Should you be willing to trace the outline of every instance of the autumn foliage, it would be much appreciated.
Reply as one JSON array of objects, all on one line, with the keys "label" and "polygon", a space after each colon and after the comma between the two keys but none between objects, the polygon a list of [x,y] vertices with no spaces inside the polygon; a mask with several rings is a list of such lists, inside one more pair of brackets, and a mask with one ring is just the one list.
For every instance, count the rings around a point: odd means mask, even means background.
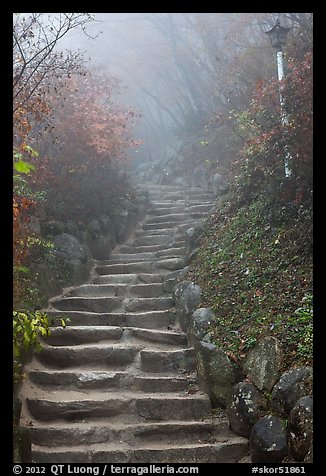
[{"label": "autumn foliage", "polygon": [[[246,143],[233,167],[241,190],[248,197],[263,193],[300,204],[302,200],[311,198],[312,187],[312,121],[313,117],[312,100],[312,52],[308,51],[301,61],[292,60],[288,62],[288,71],[286,77],[281,83],[276,80],[271,80],[267,82],[257,81],[253,98],[248,109],[239,113],[234,113],[239,131]],[[284,161],[287,156],[291,174],[285,180]],[[283,108],[280,103],[280,91],[284,100]]]},{"label": "autumn foliage", "polygon": [[33,178],[33,186],[35,190],[46,190],[46,199],[45,204],[49,218],[62,219],[69,219],[86,222],[103,213],[107,213],[118,206],[120,200],[128,196],[128,188],[126,174],[128,166],[126,150],[139,143],[131,138],[130,128],[136,117],[135,112],[116,103],[114,97],[118,90],[118,82],[103,73],[94,73],[72,78],[66,84],[64,94],[65,100],[62,104],[51,97],[53,112],[53,128],[52,133],[55,137],[54,143],[49,135],[43,136],[39,144],[39,150],[45,150],[42,160],[46,166],[38,166]]}]

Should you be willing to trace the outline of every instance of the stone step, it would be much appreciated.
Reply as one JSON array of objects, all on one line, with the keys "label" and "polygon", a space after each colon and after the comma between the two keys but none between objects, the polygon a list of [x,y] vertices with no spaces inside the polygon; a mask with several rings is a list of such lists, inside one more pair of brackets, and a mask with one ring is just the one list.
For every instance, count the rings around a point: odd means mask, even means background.
[{"label": "stone step", "polygon": [[172,444],[167,443],[153,446],[147,445],[140,448],[124,447],[118,444],[113,448],[109,445],[99,447],[98,443],[95,447],[89,446],[84,448],[76,447],[47,447],[35,446],[33,452],[36,463],[105,463],[146,463],[177,463],[181,464],[198,463],[236,463],[248,453],[248,444],[246,439],[239,437],[233,437],[231,440],[215,443]]},{"label": "stone step", "polygon": [[169,207],[157,208],[151,208],[147,209],[147,215],[155,216],[155,217],[177,215],[183,215],[185,211],[185,209],[183,205],[178,205],[174,206],[170,205]]},{"label": "stone step", "polygon": [[188,207],[187,211],[189,212],[187,213],[200,213],[207,214],[215,205],[215,203],[214,202],[210,202],[210,203],[194,205]]},{"label": "stone step", "polygon": [[161,230],[161,231],[173,228],[176,228],[180,223],[191,222],[190,216],[188,220],[184,218],[183,219],[182,221],[164,221],[153,223],[145,223],[142,225],[142,229],[146,231],[147,230]]},{"label": "stone step", "polygon": [[173,238],[177,224],[174,224],[174,227],[167,229],[169,228],[155,228],[144,230],[146,229],[140,228],[134,232],[135,239],[151,237],[156,236],[166,236],[172,238]]},{"label": "stone step", "polygon": [[88,344],[82,344],[75,346],[44,346],[42,351],[36,354],[35,358],[41,363],[57,369],[73,367],[77,366],[82,367],[94,365],[99,369],[106,369],[109,367],[116,370],[123,369],[128,365],[132,364],[136,358],[142,347],[140,345],[124,344],[97,344],[92,345]]},{"label": "stone step", "polygon": [[184,395],[172,393],[154,393],[124,392],[120,394],[112,393],[95,393],[93,399],[91,391],[86,394],[77,392],[70,392],[74,394],[71,398],[67,398],[67,392],[58,392],[50,395],[56,399],[40,398],[27,398],[26,401],[28,409],[32,416],[38,420],[49,421],[60,419],[68,421],[87,421],[97,418],[108,418],[113,420],[119,416],[121,423],[132,422],[142,422],[150,420],[156,421],[173,420],[177,421],[188,420],[199,420],[210,413],[211,407],[208,396],[201,393]]},{"label": "stone step", "polygon": [[46,340],[46,344],[52,346],[73,346],[81,344],[113,340],[117,341],[122,340],[130,342],[141,341],[147,343],[151,342],[158,344],[178,345],[182,347],[187,347],[187,339],[186,334],[167,330],[152,330],[134,327],[99,326],[69,326],[65,328],[59,327],[50,327],[50,335]]},{"label": "stone step", "polygon": [[176,245],[172,242],[168,244],[159,245],[161,244],[152,245],[138,246],[134,246],[130,244],[120,248],[121,251],[125,251],[132,254],[144,252],[155,252],[164,250],[168,250],[174,247]]},{"label": "stone step", "polygon": [[144,223],[147,225],[169,222],[174,222],[178,223],[180,221],[182,222],[188,219],[189,219],[188,214],[183,211],[182,213],[168,213],[164,215],[160,215],[155,217],[152,217],[145,219]]},{"label": "stone step", "polygon": [[177,248],[173,248],[160,251],[157,251],[156,254],[157,257],[171,257],[184,256],[185,252],[185,247],[181,247]]},{"label": "stone step", "polygon": [[123,304],[124,310],[128,312],[148,311],[163,310],[168,310],[174,306],[174,299],[171,297],[159,297],[155,298],[128,298],[124,299]]},{"label": "stone step", "polygon": [[128,424],[112,424],[109,428],[108,426],[99,424],[92,426],[82,423],[73,423],[68,426],[62,422],[60,425],[37,425],[30,429],[32,443],[37,445],[53,447],[65,445],[73,446],[90,445],[97,443],[113,443],[117,442],[130,444],[130,440],[133,439],[134,445],[140,447],[146,444],[155,442],[164,444],[168,441],[182,444],[186,441],[189,443],[212,443],[218,440],[222,440],[229,435],[226,421],[223,425],[218,426],[211,422],[182,421],[178,422],[172,421],[167,422],[145,423],[140,423],[132,425]]},{"label": "stone step", "polygon": [[46,340],[46,344],[52,346],[69,346],[83,344],[87,343],[114,340],[116,341],[122,338],[124,328],[115,326],[68,326],[64,328],[60,327],[50,327],[50,335]]},{"label": "stone step", "polygon": [[183,269],[185,266],[185,261],[184,257],[178,257],[174,258],[166,258],[157,260],[154,264],[154,269],[171,270],[169,271],[179,270]]},{"label": "stone step", "polygon": [[96,266],[94,272],[101,275],[118,274],[134,274],[145,273],[145,274],[153,272],[153,262],[134,262],[132,263],[125,263],[106,265],[100,265]]},{"label": "stone step", "polygon": [[130,285],[145,284],[157,284],[162,283],[163,279],[163,274],[141,273],[137,274],[135,273],[127,274],[112,274],[96,276],[93,280],[93,284],[126,284]]},{"label": "stone step", "polygon": [[104,264],[112,264],[113,262],[117,263],[122,262],[127,262],[125,263],[136,261],[140,262],[141,261],[149,261],[155,259],[155,252],[140,252],[136,254],[134,253],[116,253],[111,255],[109,260],[104,260],[95,262],[95,267],[96,265],[100,266]]},{"label": "stone step", "polygon": [[173,238],[169,235],[163,234],[159,234],[157,235],[150,235],[144,236],[137,238],[133,241],[134,246],[145,246],[159,244],[170,244],[173,240]]},{"label": "stone step", "polygon": [[214,206],[215,204],[216,203],[211,200],[207,199],[208,200],[198,200],[194,198],[186,200],[188,201],[187,202],[186,206],[188,211],[192,206],[203,205],[210,205]]},{"label": "stone step", "polygon": [[91,389],[106,392],[112,392],[122,389],[151,393],[178,392],[185,391],[196,382],[195,378],[191,375],[180,376],[176,375],[170,376],[160,376],[148,374],[144,375],[140,374],[134,375],[127,371],[91,370],[74,370],[68,369],[55,370],[47,369],[45,370],[31,370],[29,374],[30,381],[41,388],[52,388],[56,390],[64,389],[71,390],[84,390]]},{"label": "stone step", "polygon": [[179,200],[167,200],[162,198],[158,198],[155,200],[151,200],[152,207],[159,212],[163,209],[170,209],[170,207],[174,206],[179,207],[184,211],[187,205],[186,201],[185,199]]},{"label": "stone step", "polygon": [[150,201],[154,202],[156,206],[156,200],[159,200],[164,199],[164,201],[174,201],[172,202],[184,200],[186,196],[184,192],[185,191],[167,191],[163,194],[159,192],[154,191],[150,193]]},{"label": "stone step", "polygon": [[191,199],[195,198],[201,200],[213,200],[214,198],[214,194],[211,192],[198,189],[191,189],[193,190],[189,190],[185,191],[185,194],[188,199],[190,197]]},{"label": "stone step", "polygon": [[[83,310],[93,312],[111,312],[120,309],[121,311],[132,312],[145,311],[166,310],[174,306],[174,301],[172,297],[139,298],[107,297],[85,297],[77,296],[75,297],[56,297],[49,300],[53,308],[66,311]],[[169,260],[161,260],[165,262]]]},{"label": "stone step", "polygon": [[61,319],[69,319],[69,325],[78,326],[83,326],[86,324],[89,326],[107,326],[140,327],[148,329],[165,329],[174,324],[175,320],[175,311],[170,309],[169,310],[151,311],[132,313],[123,312],[117,313],[105,313],[78,311],[63,311],[51,309],[44,309],[50,320],[51,325],[61,326]]},{"label": "stone step", "polygon": [[64,295],[67,297],[142,297],[146,298],[155,297],[159,297],[164,294],[163,283],[151,283],[149,284],[90,284],[82,285],[71,290]]},{"label": "stone step", "polygon": [[168,350],[170,351],[142,349],[140,352],[141,368],[144,371],[157,373],[174,372],[184,372],[193,371],[195,368],[195,356],[193,348],[185,348],[187,349]]}]

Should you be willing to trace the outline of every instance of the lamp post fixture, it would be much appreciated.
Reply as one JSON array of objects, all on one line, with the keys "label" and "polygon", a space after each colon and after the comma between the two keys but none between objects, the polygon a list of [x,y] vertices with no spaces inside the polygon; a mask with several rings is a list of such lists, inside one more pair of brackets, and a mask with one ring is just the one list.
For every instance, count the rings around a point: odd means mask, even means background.
[{"label": "lamp post fixture", "polygon": [[[272,29],[266,32],[270,39],[272,45],[276,50],[277,67],[278,75],[278,80],[281,81],[284,77],[283,58],[283,54],[282,49],[286,42],[288,32],[292,28],[281,26],[280,23],[279,18],[277,18],[276,23]],[[281,119],[283,126],[288,125],[288,117],[286,113],[284,99],[282,93],[282,87],[280,84],[279,89],[279,94],[281,109]],[[286,177],[289,177],[291,174],[291,170],[289,166],[289,161],[291,157],[290,153],[287,151],[285,155],[284,162],[284,172]]]}]

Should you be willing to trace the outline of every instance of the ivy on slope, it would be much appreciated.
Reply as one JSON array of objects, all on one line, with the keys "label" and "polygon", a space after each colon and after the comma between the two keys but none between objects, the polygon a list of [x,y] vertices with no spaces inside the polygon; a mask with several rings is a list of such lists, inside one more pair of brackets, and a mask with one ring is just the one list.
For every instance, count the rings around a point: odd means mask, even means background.
[{"label": "ivy on slope", "polygon": [[279,339],[284,353],[284,369],[303,364],[312,365],[312,210],[303,206],[279,204],[267,198],[261,198],[249,204],[241,206],[231,197],[223,202],[209,219],[199,253],[191,265],[189,278],[202,287],[202,307],[211,307],[217,317],[211,327],[214,342],[228,353],[231,358],[241,361],[246,355],[249,349],[263,336],[273,336]]}]

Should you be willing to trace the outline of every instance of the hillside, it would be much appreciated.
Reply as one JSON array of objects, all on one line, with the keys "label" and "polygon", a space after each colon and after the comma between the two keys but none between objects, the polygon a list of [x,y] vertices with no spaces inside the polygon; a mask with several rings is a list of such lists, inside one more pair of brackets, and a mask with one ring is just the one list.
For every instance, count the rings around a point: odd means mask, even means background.
[{"label": "hillside", "polygon": [[312,365],[312,212],[310,207],[302,205],[278,206],[267,199],[261,198],[249,204],[240,204],[233,195],[228,194],[221,199],[207,223],[199,252],[192,263],[189,278],[202,287],[202,307],[211,307],[215,313],[216,319],[211,328],[215,343],[228,352],[230,357],[241,361],[259,338],[269,335],[278,338],[282,346],[284,355],[283,370],[299,365]]}]

